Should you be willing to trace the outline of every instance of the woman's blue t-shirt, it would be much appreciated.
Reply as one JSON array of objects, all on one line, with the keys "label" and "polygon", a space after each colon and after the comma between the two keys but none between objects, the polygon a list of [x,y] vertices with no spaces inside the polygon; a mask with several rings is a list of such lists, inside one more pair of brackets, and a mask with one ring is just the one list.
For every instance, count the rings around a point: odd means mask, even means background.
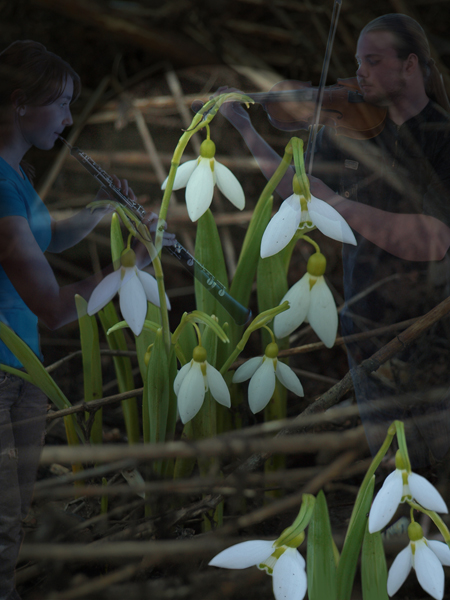
[{"label": "woman's blue t-shirt", "polygon": [[[19,216],[25,218],[40,248],[44,252],[47,248],[51,240],[51,219],[47,209],[21,168],[22,176],[18,173],[5,161],[0,156],[0,218],[11,216]],[[17,292],[0,264],[0,320],[12,328],[15,332],[33,351],[42,361],[37,323],[38,319],[26,305]],[[0,363],[19,368],[23,366],[20,362],[0,340]]]}]

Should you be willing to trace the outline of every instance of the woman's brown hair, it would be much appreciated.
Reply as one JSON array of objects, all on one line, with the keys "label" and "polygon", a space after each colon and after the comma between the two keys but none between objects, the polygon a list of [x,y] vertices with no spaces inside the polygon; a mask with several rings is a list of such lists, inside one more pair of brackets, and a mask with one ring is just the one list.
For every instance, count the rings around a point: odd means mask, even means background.
[{"label": "woman's brown hair", "polygon": [[[4,120],[6,110],[12,106],[12,93],[17,92],[17,100],[20,105],[42,106],[51,104],[61,96],[64,90],[68,77],[72,78],[74,86],[72,102],[79,96],[81,88],[80,77],[68,63],[55,54],[49,51],[40,43],[28,40],[14,42],[0,53],[0,121]],[[28,176],[32,179],[34,175],[32,167],[23,160],[21,165]]]},{"label": "woman's brown hair", "polygon": [[422,27],[412,18],[406,15],[398,13],[394,13],[381,16],[368,23],[362,30],[360,35],[371,32],[382,31],[390,32],[394,35],[397,53],[400,60],[405,60],[411,54],[415,54],[418,58],[419,64],[422,70],[427,95],[448,112],[450,112],[450,103],[443,82],[442,76],[431,57],[428,39]]}]

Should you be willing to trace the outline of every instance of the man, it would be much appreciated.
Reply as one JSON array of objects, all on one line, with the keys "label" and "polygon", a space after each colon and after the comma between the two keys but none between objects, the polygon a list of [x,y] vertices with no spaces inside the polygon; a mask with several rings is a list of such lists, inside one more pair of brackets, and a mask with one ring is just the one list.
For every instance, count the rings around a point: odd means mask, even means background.
[{"label": "man", "polygon": [[[422,315],[448,295],[445,283],[429,276],[436,269],[446,278],[445,263],[428,263],[443,260],[450,245],[450,117],[446,112],[450,108],[440,74],[431,58],[427,39],[419,23],[404,15],[392,14],[375,19],[362,30],[357,47],[357,78],[365,101],[388,109],[383,131],[373,139],[355,140],[345,137],[326,127],[320,131],[314,165],[314,177],[310,177],[311,193],[333,206],[356,232],[358,246],[343,246],[344,284],[346,307],[341,316],[342,333],[346,335]],[[446,393],[430,406],[424,395],[424,389],[450,385],[446,377],[448,338],[443,323],[406,353],[386,366],[383,372],[355,382],[355,391],[372,451],[376,451],[385,435],[387,427],[395,418],[408,421],[407,436],[416,467],[429,463],[428,446],[436,458],[442,458],[450,443],[450,420],[447,413],[448,399]],[[265,175],[269,177],[280,160],[255,131],[242,108],[230,104],[221,110],[242,134],[250,149],[261,164]],[[388,340],[373,339],[364,343],[347,345],[351,368],[372,354]],[[379,398],[413,392],[418,396],[419,404],[412,406],[410,400],[390,401],[390,410],[380,409]],[[284,198],[292,193],[292,173],[288,173],[277,189]],[[428,294],[422,293],[428,283]]]}]

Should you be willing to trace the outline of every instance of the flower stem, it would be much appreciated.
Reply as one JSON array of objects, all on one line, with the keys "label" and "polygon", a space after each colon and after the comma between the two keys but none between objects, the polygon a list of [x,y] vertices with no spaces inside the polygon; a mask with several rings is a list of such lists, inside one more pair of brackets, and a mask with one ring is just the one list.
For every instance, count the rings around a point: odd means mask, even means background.
[{"label": "flower stem", "polygon": [[300,237],[299,235],[299,239],[302,239],[309,243],[315,248],[316,252],[320,253],[320,248],[318,244],[311,238],[308,236],[304,234],[303,233]]}]

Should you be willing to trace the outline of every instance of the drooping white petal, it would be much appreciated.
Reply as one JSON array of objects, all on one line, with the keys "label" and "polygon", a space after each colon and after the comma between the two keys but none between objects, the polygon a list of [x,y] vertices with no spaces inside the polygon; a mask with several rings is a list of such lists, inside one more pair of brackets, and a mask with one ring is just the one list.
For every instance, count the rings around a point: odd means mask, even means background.
[{"label": "drooping white petal", "polygon": [[399,553],[395,559],[389,571],[387,583],[387,591],[390,596],[394,595],[402,585],[406,579],[412,567],[412,554],[410,544]]},{"label": "drooping white petal", "polygon": [[444,566],[450,566],[450,550],[449,546],[445,543],[437,540],[427,540],[427,544],[436,555]]},{"label": "drooping white petal", "polygon": [[[197,158],[186,162],[180,165],[177,169],[175,177],[174,184],[172,189],[177,190],[181,188],[186,187],[188,181],[191,176],[197,165]],[[164,181],[161,187],[162,191],[167,187],[168,176]]]},{"label": "drooping white petal", "polygon": [[254,414],[264,409],[272,397],[275,389],[275,372],[273,364],[273,360],[266,358],[251,378],[248,390],[248,398],[250,408]]},{"label": "drooping white petal", "polygon": [[274,255],[283,249],[289,243],[296,232],[300,222],[301,214],[300,197],[294,193],[282,203],[277,213],[273,216],[266,229],[263,235],[261,243],[261,257],[264,258]]},{"label": "drooping white petal", "polygon": [[244,192],[240,183],[233,173],[225,166],[215,160],[214,167],[217,186],[220,190],[234,206],[241,210],[245,207],[245,197]]},{"label": "drooping white petal", "polygon": [[325,235],[338,241],[355,245],[357,244],[355,237],[351,229],[343,217],[331,206],[327,203],[311,195],[311,199],[308,203],[308,211],[311,219],[316,227]]},{"label": "drooping white petal", "polygon": [[179,392],[181,384],[189,371],[193,363],[193,358],[192,360],[184,365],[178,372],[175,378],[174,383],[174,391],[177,396]]},{"label": "drooping white petal", "polygon": [[439,492],[436,489],[427,479],[415,473],[408,474],[408,481],[409,487],[413,496],[424,508],[440,513],[448,513],[448,509],[446,504]]},{"label": "drooping white petal", "polygon": [[119,291],[120,303],[120,309],[123,317],[135,335],[137,336],[141,333],[147,312],[147,298],[143,287],[136,273],[133,273],[133,276],[128,279],[125,284],[123,282]]},{"label": "drooping white petal", "polygon": [[192,365],[184,378],[177,394],[178,408],[181,420],[184,424],[191,420],[198,412],[203,404],[205,393],[205,384],[202,372],[200,367],[200,363],[193,361]]},{"label": "drooping white petal", "polygon": [[186,200],[187,208],[190,219],[194,222],[204,214],[209,207],[212,201],[214,185],[212,172],[209,159],[201,158],[197,167],[192,174],[188,182],[186,189]]},{"label": "drooping white petal", "polygon": [[307,586],[307,578],[305,570],[305,561],[299,552],[293,548],[288,548],[277,561],[273,570],[273,589],[276,600],[302,600],[306,594]]},{"label": "drooping white petal", "polygon": [[282,384],[286,388],[294,393],[299,396],[304,396],[303,388],[299,379],[292,369],[287,365],[278,360],[276,368],[276,375],[279,380]]},{"label": "drooping white petal", "polygon": [[384,528],[390,521],[397,509],[402,497],[403,488],[402,477],[402,472],[397,469],[388,476],[384,482],[382,487],[375,498],[370,510],[368,527],[370,533],[374,533]]},{"label": "drooping white petal", "polygon": [[207,380],[209,389],[213,397],[216,401],[224,406],[229,407],[231,406],[230,392],[226,383],[223,377],[219,371],[211,365],[207,363],[206,372]]},{"label": "drooping white petal", "polygon": [[[136,269],[138,277],[140,281],[146,295],[147,300],[158,307],[160,306],[160,302],[158,292],[158,286],[155,278],[148,273]],[[166,301],[168,300],[166,295]]]},{"label": "drooping white petal", "polygon": [[319,277],[313,286],[310,293],[310,301],[308,315],[308,319],[309,323],[315,332],[325,345],[326,347],[331,348],[334,344],[336,339],[338,324],[338,319],[336,305],[333,297],[323,277]]},{"label": "drooping white petal", "polygon": [[413,560],[413,565],[416,572],[417,578],[422,588],[436,600],[442,600],[444,593],[444,587],[445,579],[443,567],[439,559],[433,551],[427,547],[424,538],[415,543],[415,552]]},{"label": "drooping white petal", "polygon": [[307,272],[286,294],[280,303],[281,304],[287,300],[290,306],[287,310],[275,316],[274,321],[274,332],[277,338],[281,338],[287,336],[300,326],[304,321],[308,312],[310,304],[310,285],[309,283],[310,277]]},{"label": "drooping white petal", "polygon": [[234,383],[240,383],[252,377],[263,361],[263,356],[255,357],[248,360],[237,369],[233,376],[232,381]]},{"label": "drooping white petal", "polygon": [[104,307],[113,298],[120,288],[121,280],[121,269],[120,269],[108,275],[96,286],[91,295],[88,302],[87,311],[89,315],[93,315]]},{"label": "drooping white petal", "polygon": [[212,559],[208,564],[211,566],[233,569],[243,569],[260,564],[272,554],[273,550],[273,541],[254,540],[237,544],[221,552]]}]

